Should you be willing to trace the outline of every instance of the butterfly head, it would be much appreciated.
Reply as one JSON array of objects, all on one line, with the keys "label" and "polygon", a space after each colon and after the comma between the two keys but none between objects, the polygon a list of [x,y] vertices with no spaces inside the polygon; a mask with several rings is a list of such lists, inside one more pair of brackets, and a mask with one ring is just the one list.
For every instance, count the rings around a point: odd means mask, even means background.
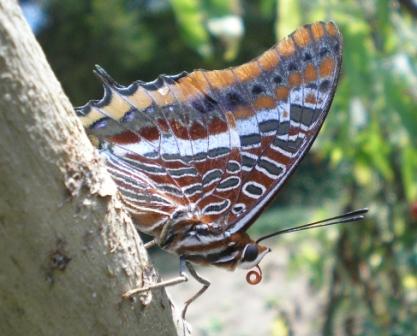
[{"label": "butterfly head", "polygon": [[251,284],[256,284],[260,282],[262,278],[262,273],[258,265],[262,260],[271,250],[269,247],[259,244],[250,238],[248,234],[244,232],[236,233],[230,236],[227,243],[228,247],[224,251],[217,256],[221,257],[214,261],[215,265],[227,268],[232,270],[238,268],[248,270],[254,268],[258,271],[249,271],[246,279]]},{"label": "butterfly head", "polygon": [[258,265],[265,255],[271,251],[271,249],[265,246],[258,244],[254,242],[250,242],[245,245],[241,253],[239,262],[238,267],[242,269],[250,269]]},{"label": "butterfly head", "polygon": [[251,240],[248,235],[245,235],[246,241],[242,249],[239,263],[239,267],[245,269],[256,267],[258,271],[252,270],[247,273],[246,281],[251,284],[256,284],[260,282],[262,278],[262,272],[258,265],[263,258],[271,249],[260,244],[261,241],[278,235],[305,230],[308,229],[334,225],[342,223],[356,222],[364,219],[364,215],[369,211],[366,207],[337,216],[291,228],[280,230],[261,237],[255,241]]},{"label": "butterfly head", "polygon": [[242,251],[241,258],[239,264],[239,268],[246,269],[256,268],[256,270],[252,270],[247,273],[246,277],[247,283],[254,285],[259,283],[262,279],[262,272],[259,266],[260,261],[262,260],[265,255],[271,251],[271,249],[265,246],[255,243],[257,242],[252,242],[247,244]]}]

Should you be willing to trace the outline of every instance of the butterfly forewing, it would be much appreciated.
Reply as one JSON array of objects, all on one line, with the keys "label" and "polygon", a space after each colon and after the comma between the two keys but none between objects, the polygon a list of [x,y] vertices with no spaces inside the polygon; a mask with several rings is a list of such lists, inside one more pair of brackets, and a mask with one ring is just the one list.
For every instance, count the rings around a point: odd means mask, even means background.
[{"label": "butterfly forewing", "polygon": [[316,23],[301,28],[253,61],[240,66],[219,71],[199,70],[174,76],[160,76],[156,81],[148,83],[138,81],[126,87],[117,84],[102,70],[97,70],[105,85],[105,97],[99,101],[92,101],[77,110],[88,132],[100,140],[109,170],[119,187],[128,207],[136,217],[140,229],[157,235],[165,221],[181,208],[187,210],[200,221],[233,232],[246,229],[275,194],[312,144],[323,122],[331,103],[338,78],[341,62],[341,37],[334,23]]}]

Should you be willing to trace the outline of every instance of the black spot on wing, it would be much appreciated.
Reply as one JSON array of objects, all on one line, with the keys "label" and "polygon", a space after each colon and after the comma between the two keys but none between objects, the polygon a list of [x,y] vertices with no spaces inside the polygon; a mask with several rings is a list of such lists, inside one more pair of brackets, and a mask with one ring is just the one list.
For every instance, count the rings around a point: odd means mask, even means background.
[{"label": "black spot on wing", "polygon": [[330,81],[329,80],[325,80],[321,82],[319,86],[319,91],[325,93],[323,92],[327,92],[330,89],[331,85]]},{"label": "black spot on wing", "polygon": [[260,145],[261,141],[261,135],[258,133],[252,133],[254,134],[249,134],[240,136],[241,143],[242,147],[258,145]]},{"label": "black spot on wing", "polygon": [[306,52],[304,55],[303,60],[307,62],[312,60],[312,56],[310,52]]},{"label": "black spot on wing", "polygon": [[245,190],[250,194],[256,196],[262,196],[262,195],[264,191],[262,188],[254,184],[249,182],[244,187]]},{"label": "black spot on wing", "polygon": [[288,69],[289,71],[293,71],[298,70],[298,69],[297,65],[293,62],[291,62],[290,64],[289,62]]},{"label": "black spot on wing", "polygon": [[229,108],[233,108],[239,105],[244,105],[246,104],[244,99],[243,98],[238,92],[233,91],[228,93],[227,93],[226,97],[227,103],[227,107]]},{"label": "black spot on wing", "polygon": [[219,169],[215,169],[205,174],[202,181],[203,185],[207,185],[215,181],[220,180],[222,175],[222,171]]},{"label": "black spot on wing", "polygon": [[218,104],[216,100],[210,96],[206,94],[203,99],[197,99],[191,102],[191,106],[196,110],[203,114],[205,114],[212,111],[217,108],[218,108]]},{"label": "black spot on wing", "polygon": [[278,177],[280,176],[283,171],[283,168],[281,167],[273,161],[271,159],[271,161],[264,159],[260,159],[258,165],[259,163],[259,166],[265,169],[268,173],[277,178]]},{"label": "black spot on wing", "polygon": [[284,121],[279,124],[277,132],[277,135],[287,135],[289,132],[290,122],[288,121]]},{"label": "black spot on wing", "polygon": [[217,147],[219,148],[215,148],[208,151],[208,157],[210,158],[214,158],[221,157],[228,154],[230,152],[230,148],[226,147]]},{"label": "black spot on wing", "polygon": [[304,139],[299,137],[294,140],[288,140],[288,141],[277,138],[274,139],[273,144],[273,145],[282,149],[290,153],[294,154],[298,151],[302,144],[303,144],[304,140]]},{"label": "black spot on wing", "polygon": [[263,86],[256,84],[252,87],[252,93],[255,95],[257,95],[261,93],[265,92],[265,88]]},{"label": "black spot on wing", "polygon": [[319,52],[320,57],[323,57],[330,53],[330,50],[326,47],[325,46],[321,48]]},{"label": "black spot on wing", "polygon": [[259,128],[262,133],[266,133],[274,131],[278,128],[279,124],[279,121],[275,119],[271,120],[267,120],[259,123]]},{"label": "black spot on wing", "polygon": [[274,83],[279,84],[281,84],[283,82],[283,78],[279,75],[275,76],[273,79]]}]

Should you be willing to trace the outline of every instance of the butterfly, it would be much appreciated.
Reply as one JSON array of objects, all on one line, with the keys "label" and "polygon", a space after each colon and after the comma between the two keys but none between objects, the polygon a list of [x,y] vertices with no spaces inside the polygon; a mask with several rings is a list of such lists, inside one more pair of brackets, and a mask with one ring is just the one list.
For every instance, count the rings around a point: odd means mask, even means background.
[{"label": "butterfly", "polygon": [[184,72],[172,76],[162,75],[152,82],[136,81],[127,86],[119,85],[98,65],[95,72],[104,83],[104,97],[99,100],[93,100],[75,110],[87,132],[99,145],[100,151],[138,230],[155,237],[146,247],[156,245],[180,257],[180,274],[178,278],[127,292],[126,297],[138,292],[187,281],[186,270],[204,286],[184,305],[183,318],[189,304],[206,290],[210,283],[195,272],[193,264],[212,265],[231,270],[238,268],[250,269],[256,266],[257,271],[250,271],[247,276],[248,282],[254,284],[261,280],[261,272],[258,264],[271,249],[259,242],[274,235],[362,219],[365,209],[317,222],[276,232],[255,241],[246,232],[277,193],[312,145],[328,113],[338,82],[342,60],[342,37],[334,22],[319,22],[301,27],[255,59],[242,65],[222,70]]}]

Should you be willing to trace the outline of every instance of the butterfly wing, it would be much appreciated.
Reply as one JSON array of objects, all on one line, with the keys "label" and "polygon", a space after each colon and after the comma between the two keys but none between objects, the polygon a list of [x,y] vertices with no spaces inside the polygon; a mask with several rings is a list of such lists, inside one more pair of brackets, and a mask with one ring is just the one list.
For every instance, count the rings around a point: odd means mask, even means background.
[{"label": "butterfly wing", "polygon": [[142,231],[157,235],[165,221],[179,212],[195,213],[202,222],[210,222],[211,217],[204,215],[210,211],[211,205],[225,201],[221,196],[211,196],[205,207],[203,200],[207,200],[208,195],[212,195],[219,180],[222,176],[229,159],[239,157],[237,132],[229,129],[231,111],[226,113],[221,103],[215,100],[212,94],[213,86],[223,84],[223,77],[219,75],[217,83],[205,76],[211,72],[195,71],[189,75],[185,73],[175,76],[160,76],[156,81],[148,83],[137,81],[126,87],[119,85],[102,69],[98,67],[96,72],[103,81],[105,93],[101,100],[91,101],[76,110],[89,134],[98,139],[110,173],[118,185],[126,204]]},{"label": "butterfly wing", "polygon": [[[261,154],[246,153],[242,151],[243,163],[246,155],[251,159],[251,166],[243,169],[248,171],[242,180],[240,193],[227,219],[229,232],[236,232],[247,229],[253,222],[264,208],[273,198],[307,152],[313,143],[328,113],[335,91],[339,77],[342,59],[342,38],[335,24],[318,22],[314,24],[301,27],[271,50],[270,62],[277,64],[272,70],[264,73],[264,85],[269,86],[270,90],[275,93],[274,100],[276,104],[272,108],[258,109],[257,114],[261,136]],[[254,62],[262,64],[262,57]]]},{"label": "butterfly wing", "polygon": [[110,172],[118,185],[127,205],[143,231],[158,233],[162,224],[177,211],[185,211],[197,216],[200,222],[210,224],[224,230],[238,231],[246,228],[273,197],[311,145],[319,130],[330,106],[339,74],[341,59],[341,38],[334,23],[316,23],[301,28],[253,61],[240,66],[219,71],[198,70],[173,76],[160,76],[156,81],[148,83],[137,81],[126,87],[116,83],[99,67],[97,73],[104,83],[105,95],[101,100],[90,102],[76,110],[89,134],[99,139]]}]

